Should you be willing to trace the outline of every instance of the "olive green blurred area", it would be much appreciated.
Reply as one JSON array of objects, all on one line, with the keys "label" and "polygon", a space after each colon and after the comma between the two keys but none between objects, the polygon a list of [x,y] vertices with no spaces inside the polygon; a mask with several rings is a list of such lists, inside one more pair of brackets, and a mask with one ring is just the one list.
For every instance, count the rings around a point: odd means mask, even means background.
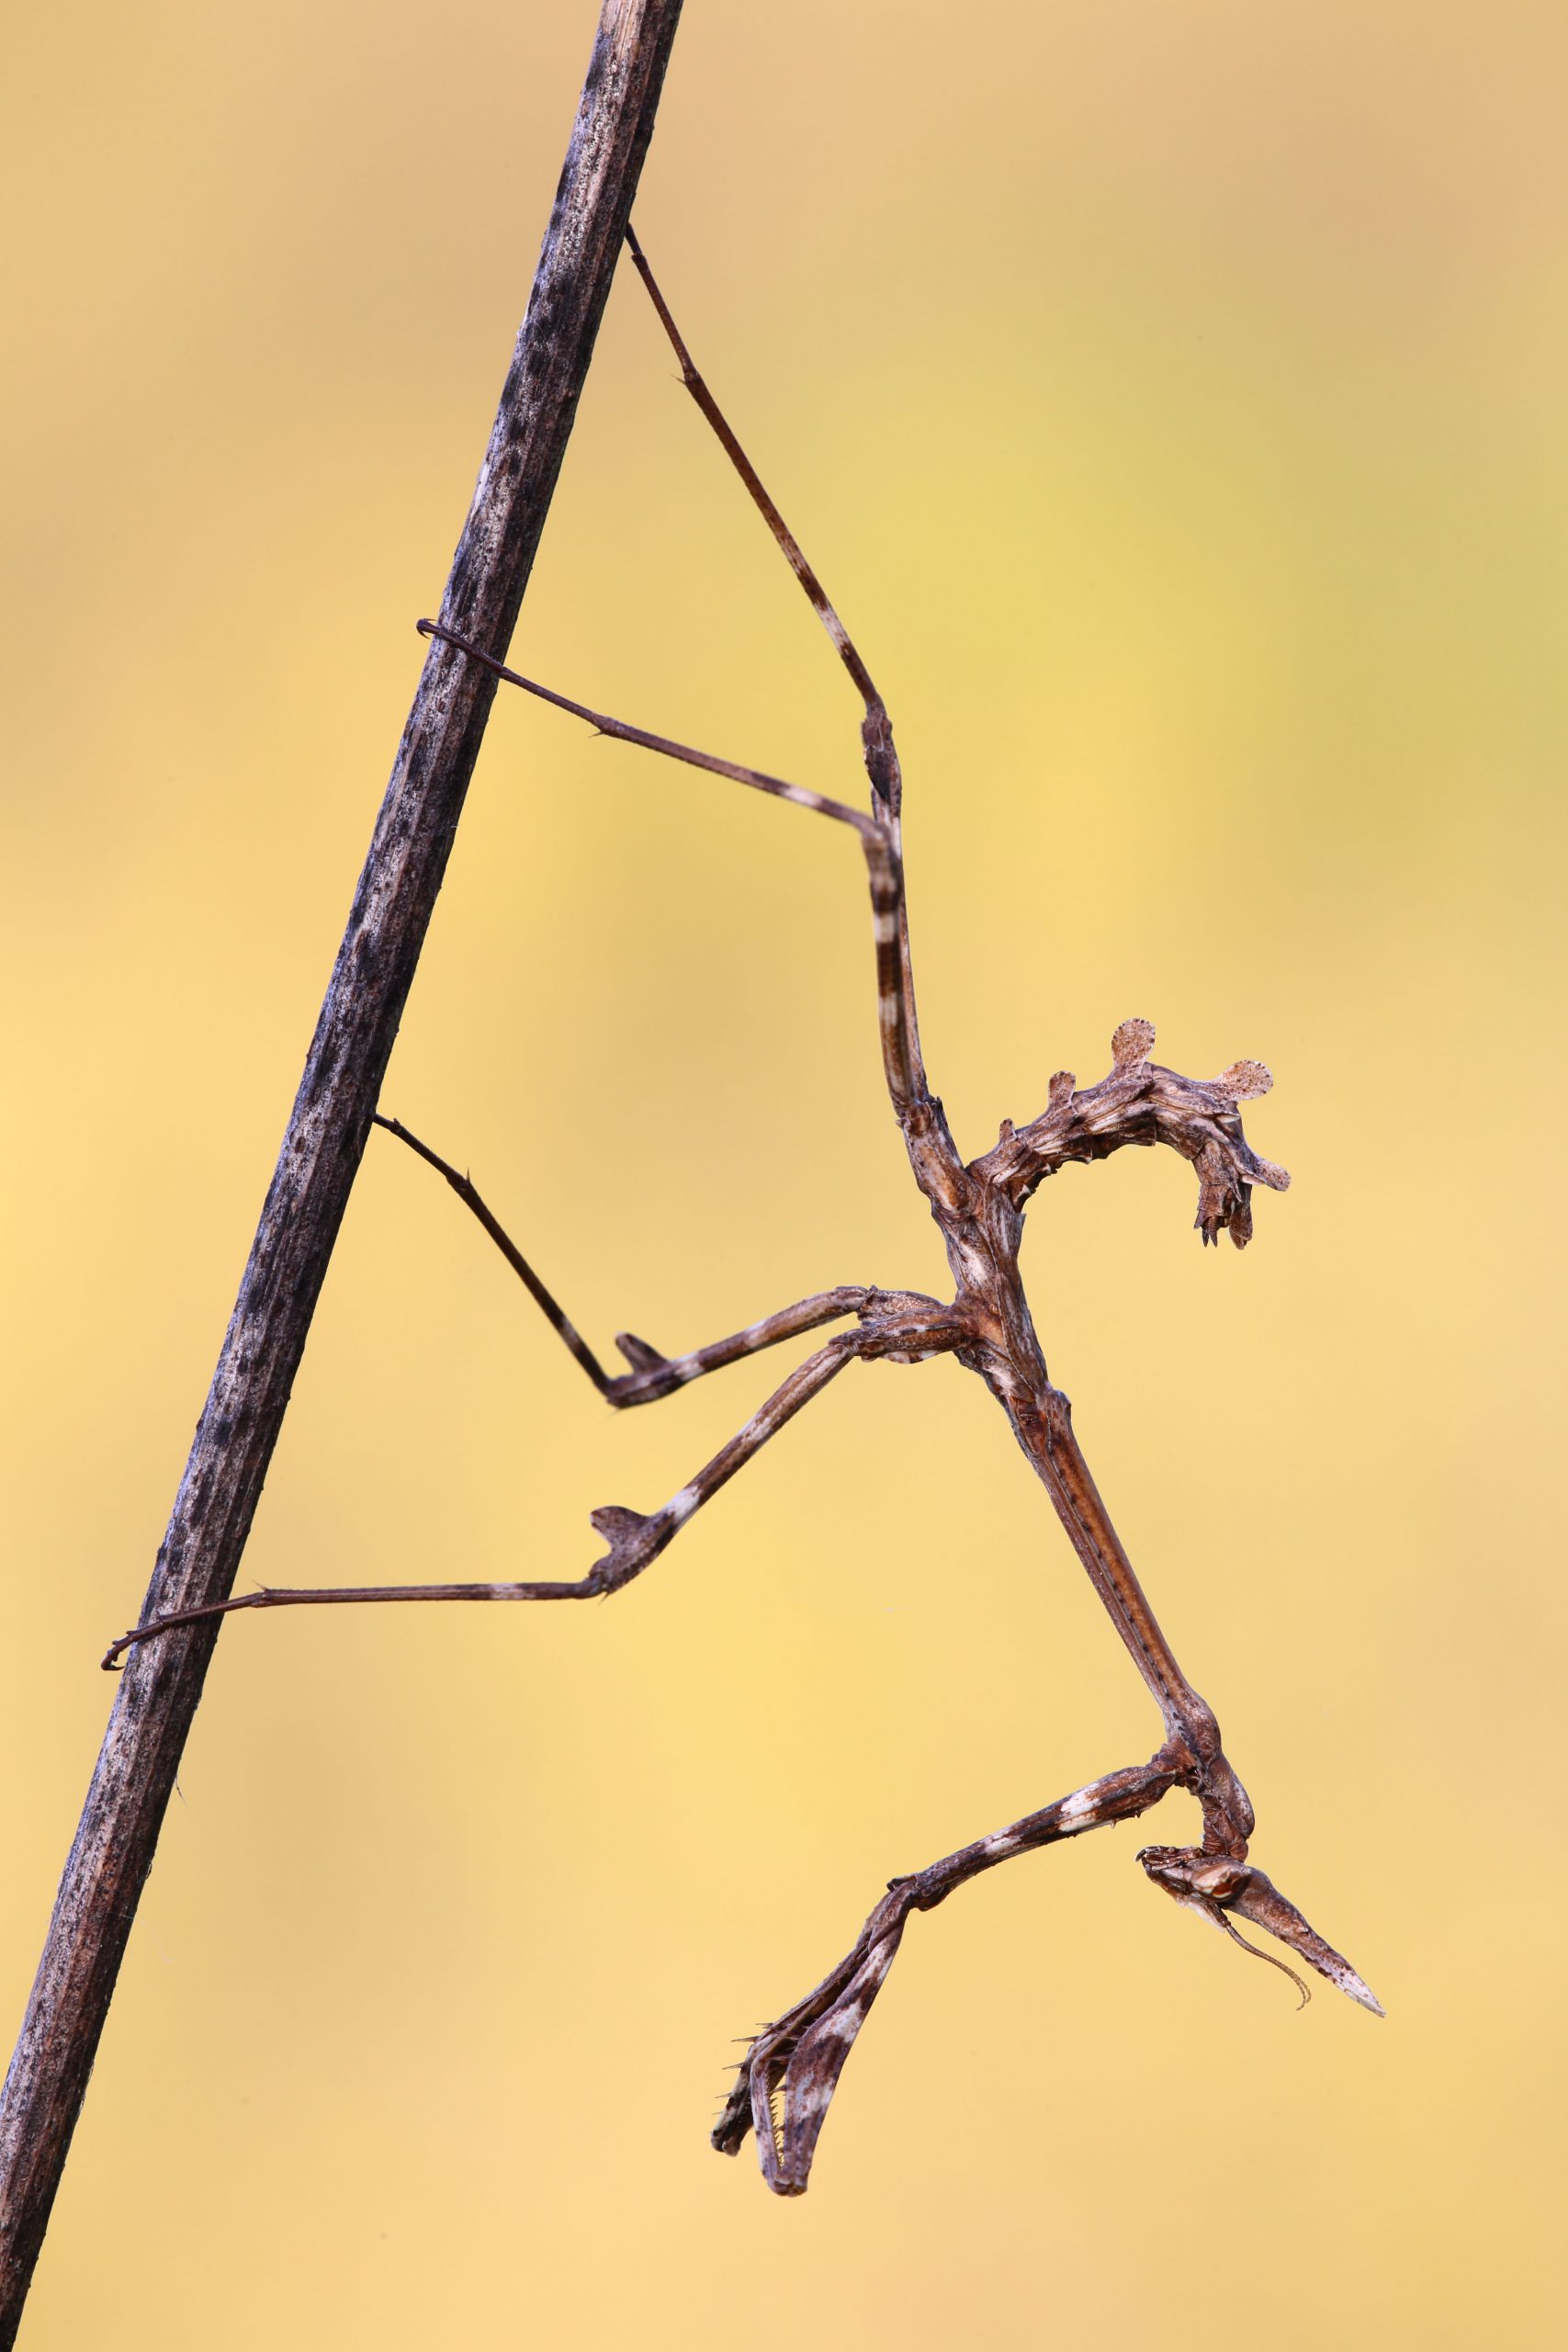
[{"label": "olive green blurred area", "polygon": [[[1559,1727],[1561,1158],[1557,1012],[1568,586],[1568,24],[1557,7],[688,0],[637,219],[687,339],[858,637],[899,729],[915,949],[932,1080],[972,1151],[1041,1107],[1055,1069],[1100,1076],[1130,1013],[1159,1023],[1158,1058],[1198,1077],[1246,1054],[1276,1074],[1252,1140],[1293,1170],[1252,1249],[1201,1250],[1190,1170],[1134,1151],[1051,1182],[1025,1250],[1052,1373],[1184,1666],[1219,1714],[1260,1817],[1254,1856],[1376,1986],[1381,2025],[1324,1986],[1303,2017],[1288,1987],[1155,1896],[1133,1854],[1190,1832],[1184,1799],[1131,1828],[1017,1861],[913,1924],[825,2129],[809,2197],[780,2204],[707,2149],[737,2037],[798,1998],[845,1947],[891,1875],[1150,1752],[1158,1724],[980,1384],[950,1364],[853,1370],[610,1604],[281,1613],[225,1631],[150,1881],[22,2337],[27,2349],[1051,2346],[1206,2352],[1221,2332],[1283,2351],[1539,2346],[1559,2301],[1563,1911]],[[11,32],[6,274],[6,786],[1,967],[10,1136],[3,1168],[3,2030],[19,2015],[107,1710],[105,1641],[135,1618],[439,598],[548,213],[596,16],[593,2],[126,11],[69,1]],[[940,1288],[944,1270],[880,1089],[863,875],[852,842],[787,808],[499,699],[384,1106],[471,1169],[582,1329],[682,1350],[844,1281]],[[455,1203],[409,1156],[373,1137],[246,1558],[264,1582],[581,1573],[604,1503],[653,1509],[717,1448],[787,1361],[755,1363],[613,1420]],[[619,278],[513,651],[560,690],[641,724],[849,797],[860,793],[855,700],[781,560],[684,396],[629,272]]]}]

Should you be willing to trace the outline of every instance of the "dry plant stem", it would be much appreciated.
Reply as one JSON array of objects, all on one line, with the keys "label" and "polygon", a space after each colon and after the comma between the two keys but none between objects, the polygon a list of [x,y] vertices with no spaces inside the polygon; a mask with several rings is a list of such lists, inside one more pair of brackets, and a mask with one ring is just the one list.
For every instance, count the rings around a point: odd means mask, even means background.
[{"label": "dry plant stem", "polygon": [[[148,1594],[145,1613],[199,1618],[231,1589],[446,862],[494,692],[494,679],[444,643],[434,643],[423,666],[220,1356]],[[529,304],[441,609],[451,627],[503,648],[513,627],[571,427],[654,121],[681,0],[606,0]],[[126,1943],[213,1646],[217,1624],[206,1621],[183,1638],[141,1651],[122,1678],[0,2105],[0,2347],[13,2342]]]},{"label": "dry plant stem", "polygon": [[[806,788],[601,714],[513,671],[447,622],[419,624],[483,668],[622,741],[827,817],[857,831],[870,871],[884,1077],[914,1174],[943,1240],[954,1295],[945,1304],[919,1292],[844,1287],[805,1301],[689,1357],[671,1359],[626,1333],[618,1341],[632,1372],[611,1379],[467,1178],[395,1121],[380,1123],[445,1177],[507,1260],[599,1391],[615,1406],[651,1401],[694,1377],[840,1315],[853,1314],[857,1328],[830,1338],[775,1391],[734,1439],[660,1510],[645,1515],[616,1505],[592,1514],[610,1549],[581,1577],[567,1582],[271,1590],[219,1605],[232,1608],[381,1600],[536,1600],[594,1597],[628,1584],[756,1450],[854,1360],[913,1363],[947,1354],[981,1377],[998,1403],[1161,1713],[1165,1742],[1148,1764],[1114,1772],[913,1876],[894,1881],[845,1959],[816,1990],[755,2039],[714,2136],[731,2154],[754,2129],[765,2178],[782,2195],[804,2190],[819,2129],[848,2051],[890,1966],[909,1913],[933,1907],[971,1877],[1014,1855],[1139,1815],[1179,1786],[1200,1802],[1201,1844],[1145,1849],[1139,1859],[1153,1883],[1263,1959],[1235,1928],[1232,1914],[1264,1928],[1314,1970],[1375,2012],[1379,2006],[1360,1978],[1247,1858],[1255,1815],[1224,1749],[1215,1715],[1181,1670],[1116,1532],[1073,1431],[1069,1402],[1049,1378],[1018,1265],[1026,1205],[1042,1182],[1066,1164],[1094,1161],[1126,1145],[1167,1145],[1198,1174],[1198,1230],[1207,1245],[1226,1230],[1238,1249],[1252,1236],[1252,1187],[1286,1188],[1287,1174],[1254,1152],[1243,1133],[1239,1105],[1271,1084],[1262,1065],[1243,1059],[1212,1080],[1192,1080],[1151,1061],[1152,1024],[1134,1018],[1116,1029],[1108,1076],[1084,1090],[1065,1071],[1050,1079],[1045,1109],[1021,1127],[1005,1120],[993,1149],[965,1164],[926,1080],[916,1023],[898,821],[902,785],[887,713],[851,639],[692,362],[639,247],[627,232],[634,260],[681,361],[683,379],[758,505],[863,700],[863,745],[874,798],[869,817]],[[152,1617],[115,1644],[107,1661],[186,1620]]]}]

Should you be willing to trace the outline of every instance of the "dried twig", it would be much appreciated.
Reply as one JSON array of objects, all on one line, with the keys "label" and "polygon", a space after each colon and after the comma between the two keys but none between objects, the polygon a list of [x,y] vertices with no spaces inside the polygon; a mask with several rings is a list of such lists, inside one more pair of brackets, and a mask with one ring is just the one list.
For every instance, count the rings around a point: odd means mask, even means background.
[{"label": "dried twig", "polygon": [[[199,1615],[231,1591],[417,962],[495,691],[491,674],[441,641],[431,646],[387,790],[245,1273],[146,1600],[147,1614]],[[443,604],[444,622],[483,643],[504,646],[514,624],[572,424],[657,108],[682,0],[605,0],[572,136],[526,313]],[[13,2342],[132,1920],[210,1657],[216,1625],[205,1623],[190,1638],[145,1650],[123,1678],[64,1876],[0,2108],[0,2347]]]},{"label": "dried twig", "polygon": [[1252,1237],[1252,1188],[1285,1189],[1287,1174],[1255,1153],[1243,1134],[1239,1106],[1272,1083],[1261,1064],[1241,1059],[1211,1081],[1190,1080],[1152,1062],[1153,1025],[1132,1018],[1116,1029],[1109,1074],[1082,1091],[1066,1071],[1051,1080],[1045,1110],[1021,1127],[1005,1121],[993,1149],[965,1163],[927,1081],[917,1027],[899,831],[901,775],[887,712],[856,649],[695,368],[630,230],[631,254],[680,359],[685,383],[723,445],[834,643],[863,704],[863,742],[874,804],[871,814],[598,713],[507,668],[449,621],[419,624],[489,673],[588,721],[604,734],[802,807],[854,831],[869,868],[885,1080],[915,1178],[942,1237],[955,1293],[946,1304],[922,1293],[848,1286],[815,1295],[712,1346],[672,1360],[630,1334],[618,1340],[632,1372],[608,1376],[468,1180],[395,1121],[380,1122],[444,1175],[502,1250],[596,1386],[616,1407],[649,1401],[706,1372],[845,1315],[856,1327],[830,1337],[784,1381],[730,1442],[656,1512],[605,1507],[591,1516],[609,1548],[579,1579],[266,1591],[147,1619],[112,1645],[107,1659],[223,1610],[362,1601],[571,1600],[618,1591],[642,1572],[739,1468],[852,1361],[879,1359],[909,1364],[949,1354],[981,1377],[1000,1406],[1163,1716],[1165,1741],[1148,1763],[1115,1771],[912,1876],[894,1880],[849,1953],[818,1987],[755,2040],[713,2138],[731,2154],[754,2129],[767,2181],[783,2195],[804,2191],[823,2118],[849,2050],[891,1964],[909,1913],[934,1907],[971,1877],[1016,1854],[1144,1813],[1177,1786],[1191,1792],[1202,1808],[1201,1844],[1145,1849],[1139,1858],[1152,1882],[1262,1958],[1235,1927],[1232,1914],[1263,1929],[1364,2007],[1382,2014],[1364,1981],[1247,1859],[1254,1810],[1224,1751],[1215,1715],[1184,1675],[1121,1544],[1072,1430],[1069,1401],[1050,1381],[1018,1267],[1025,1206],[1042,1182],[1066,1162],[1098,1160],[1125,1145],[1168,1145],[1198,1171],[1197,1227],[1205,1245],[1226,1230],[1238,1249]]}]

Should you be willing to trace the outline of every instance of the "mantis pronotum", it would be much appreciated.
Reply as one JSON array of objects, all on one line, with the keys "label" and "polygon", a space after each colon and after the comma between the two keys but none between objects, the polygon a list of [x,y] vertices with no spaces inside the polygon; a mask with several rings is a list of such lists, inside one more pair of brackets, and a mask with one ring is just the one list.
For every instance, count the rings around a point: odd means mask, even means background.
[{"label": "mantis pronotum", "polygon": [[1190,1791],[1202,1808],[1201,1846],[1145,1849],[1138,1857],[1150,1880],[1263,1959],[1234,1926],[1232,1914],[1263,1929],[1375,2014],[1382,2010],[1365,1983],[1247,1858],[1254,1810],[1223,1750],[1216,1717],[1183,1675],[1116,1533],[1073,1432],[1068,1401],[1051,1383],[1018,1269],[1024,1208],[1041,1182],[1066,1162],[1100,1159],[1125,1144],[1168,1144],[1198,1170],[1198,1230],[1206,1244],[1226,1229],[1238,1249],[1251,1237],[1251,1187],[1285,1188],[1287,1174],[1252,1152],[1242,1131],[1239,1103],[1269,1089],[1268,1070],[1243,1059],[1209,1082],[1186,1079],[1150,1061],[1153,1026],[1134,1018],[1116,1029],[1110,1074],[1086,1090],[1058,1071],[1043,1114],[1019,1128],[1005,1121],[991,1150],[965,1163],[926,1079],[916,1015],[900,841],[901,775],[887,711],[854,644],[695,368],[635,237],[628,231],[628,250],[680,362],[683,380],[728,454],[828,633],[863,704],[863,747],[873,802],[870,812],[613,719],[525,679],[441,623],[420,623],[503,678],[618,739],[785,800],[853,830],[867,863],[873,911],[882,1059],[891,1102],[916,1180],[942,1235],[955,1291],[948,1302],[915,1292],[842,1284],[773,1313],[729,1338],[671,1359],[628,1333],[616,1340],[630,1370],[608,1374],[464,1176],[393,1119],[377,1121],[446,1178],[505,1256],[598,1391],[616,1408],[649,1403],[696,1378],[784,1341],[852,1317],[794,1370],[729,1442],[663,1506],[649,1515],[614,1506],[591,1515],[609,1549],[579,1580],[306,1589],[274,1588],[144,1623],[112,1645],[106,1666],[130,1645],[212,1614],[285,1605],[422,1600],[554,1600],[611,1594],[631,1582],[671,1543],[682,1526],[799,1410],[856,1359],[915,1363],[946,1353],[979,1375],[1000,1406],[1161,1713],[1166,1736],[1150,1760],[1113,1771],[912,1875],[893,1880],[849,1952],[813,1992],[754,2039],[712,2136],[730,2154],[754,2131],[767,2183],[782,2195],[804,2192],[822,2121],[850,2048],[890,1967],[910,1912],[933,1908],[967,1880],[1013,1855],[1143,1814],[1175,1787]]}]

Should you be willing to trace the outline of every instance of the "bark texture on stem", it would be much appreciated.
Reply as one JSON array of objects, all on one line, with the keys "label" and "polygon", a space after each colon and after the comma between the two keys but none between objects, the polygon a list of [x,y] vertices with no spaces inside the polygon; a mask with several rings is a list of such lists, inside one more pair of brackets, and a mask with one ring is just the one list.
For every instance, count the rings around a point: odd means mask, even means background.
[{"label": "bark texture on stem", "polygon": [[[433,639],[399,750],[235,1306],[143,1610],[161,1614],[220,1601],[231,1593],[440,885],[496,686],[494,676],[440,639]],[[568,155],[520,335],[442,606],[443,623],[502,654],[513,629],[567,444],[654,119],[682,0],[605,0]],[[134,1653],[124,1673],[62,1883],[0,2107],[0,2348],[13,2344],[125,1947],[216,1638],[217,1619]]]}]

